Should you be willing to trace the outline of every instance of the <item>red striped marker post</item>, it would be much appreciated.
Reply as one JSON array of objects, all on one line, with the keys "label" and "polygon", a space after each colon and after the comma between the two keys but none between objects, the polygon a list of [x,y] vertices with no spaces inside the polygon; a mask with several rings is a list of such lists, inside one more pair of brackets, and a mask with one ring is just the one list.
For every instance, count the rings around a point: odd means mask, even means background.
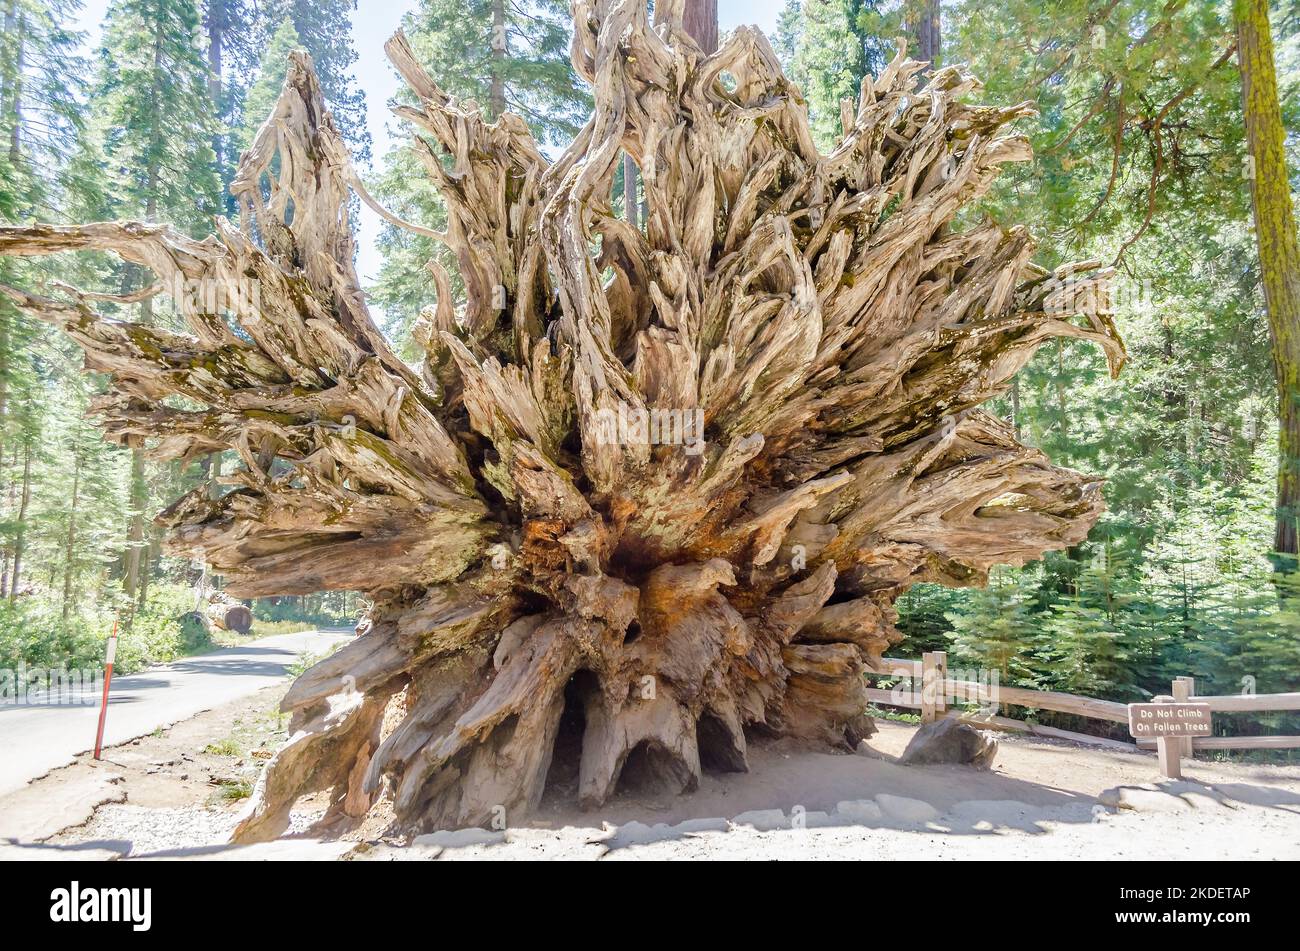
[{"label": "red striped marker post", "polygon": [[94,759],[98,761],[101,757],[102,742],[105,726],[107,707],[117,644],[117,620],[115,619],[108,643],[106,656],[104,684],[94,752]]}]

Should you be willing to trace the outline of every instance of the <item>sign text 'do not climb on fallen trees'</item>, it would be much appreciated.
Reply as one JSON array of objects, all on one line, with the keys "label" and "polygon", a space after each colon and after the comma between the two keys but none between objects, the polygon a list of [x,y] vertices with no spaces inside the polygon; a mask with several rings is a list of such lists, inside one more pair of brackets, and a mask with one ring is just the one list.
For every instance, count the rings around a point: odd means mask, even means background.
[{"label": "sign text 'do not climb on fallen trees'", "polygon": [[1204,703],[1168,703],[1128,703],[1129,728],[1131,735],[1138,739],[1154,739],[1176,737],[1211,736],[1211,705]]}]

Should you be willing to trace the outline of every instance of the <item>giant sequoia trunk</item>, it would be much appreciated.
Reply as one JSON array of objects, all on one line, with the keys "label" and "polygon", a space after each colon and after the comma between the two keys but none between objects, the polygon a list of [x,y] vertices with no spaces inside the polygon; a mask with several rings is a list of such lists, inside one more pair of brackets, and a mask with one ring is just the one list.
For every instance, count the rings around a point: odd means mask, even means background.
[{"label": "giant sequoia trunk", "polygon": [[[895,639],[893,600],[916,581],[980,584],[992,563],[1018,563],[1080,541],[1103,509],[1097,479],[1054,467],[978,405],[1000,392],[1044,340],[1060,335],[1098,342],[1116,370],[1124,354],[1107,312],[1107,273],[1087,264],[1047,272],[1030,264],[1031,237],[968,213],[1004,163],[1028,159],[1027,141],[1004,127],[1031,107],[989,108],[962,101],[978,84],[958,68],[937,70],[917,93],[918,64],[899,56],[844,109],[844,139],[826,156],[813,147],[804,104],[760,32],[742,27],[709,56],[681,29],[681,4],[661,0],[651,27],[643,2],[576,0],[573,63],[594,88],[596,112],[568,150],[549,163],[516,115],[485,123],[474,103],[452,101],[425,73],[400,34],[387,49],[420,105],[398,111],[420,130],[414,145],[444,196],[465,302],[455,307],[450,276],[432,264],[431,304],[417,333],[427,357],[418,369],[397,358],[369,315],[354,269],[346,199],[356,180],[307,58],[295,55],[281,99],[246,156],[234,186],[244,223],[198,243],[162,226],[125,223],[4,228],[0,253],[40,254],[67,249],[108,249],[173,281],[223,288],[228,314],[181,293],[184,334],[99,317],[91,297],[62,287],[53,298],[7,289],[10,298],[70,333],[112,385],[97,406],[111,439],[144,440],[156,458],[193,458],[232,447],[244,462],[216,500],[202,486],[161,513],[173,550],[204,558],[239,598],[357,588],[374,601],[360,637],[301,676],[284,699],[294,734],[265,771],[237,838],[276,836],[298,795],[333,787],[335,812],[359,816],[386,790],[400,825],[412,829],[512,820],[538,803],[549,777],[574,777],[580,802],[598,806],[625,780],[689,791],[705,768],[745,770],[747,742],[766,734],[848,745],[869,732],[862,670]],[[612,180],[625,149],[639,165],[650,213],[641,231],[611,211]]]}]

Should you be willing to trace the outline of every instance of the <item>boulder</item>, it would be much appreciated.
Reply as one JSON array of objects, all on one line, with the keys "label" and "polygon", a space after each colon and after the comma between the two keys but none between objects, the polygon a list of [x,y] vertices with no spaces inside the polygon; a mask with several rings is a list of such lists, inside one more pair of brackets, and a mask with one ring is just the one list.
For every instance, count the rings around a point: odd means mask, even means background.
[{"label": "boulder", "polygon": [[954,719],[942,719],[935,722],[922,725],[914,735],[900,758],[901,763],[911,765],[936,764],[954,764],[969,765],[982,769],[990,768],[998,750],[997,738],[992,734],[980,731],[970,725]]}]

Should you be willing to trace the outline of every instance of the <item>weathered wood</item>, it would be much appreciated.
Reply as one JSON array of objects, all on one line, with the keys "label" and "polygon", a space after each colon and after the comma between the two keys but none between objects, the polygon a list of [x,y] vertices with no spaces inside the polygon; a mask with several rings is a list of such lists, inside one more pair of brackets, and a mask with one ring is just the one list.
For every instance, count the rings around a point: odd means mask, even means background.
[{"label": "weathered wood", "polygon": [[1300,691],[1290,693],[1195,696],[1195,702],[1208,704],[1213,712],[1255,712],[1300,711]]},{"label": "weathered wood", "polygon": [[[1191,737],[1194,750],[1253,749],[1277,750],[1282,749],[1300,749],[1300,736],[1278,735],[1274,736],[1251,736]],[[1157,748],[1158,740],[1137,740],[1137,746],[1144,750]]]},{"label": "weathered wood", "polygon": [[1130,752],[1137,752],[1139,748],[1135,743],[1127,742],[1030,723],[1006,717],[982,714],[974,716],[964,715],[959,711],[949,711],[947,716],[955,717],[976,727],[1032,734],[1033,735]]},{"label": "weathered wood", "polygon": [[[596,111],[569,148],[549,162],[516,115],[490,121],[437,87],[400,33],[386,47],[414,100],[397,111],[416,128],[415,149],[446,204],[446,230],[411,225],[450,247],[465,291],[454,301],[447,272],[432,266],[432,298],[414,333],[426,356],[416,369],[396,357],[369,314],[354,270],[348,200],[358,181],[306,56],[293,54],[283,93],[243,159],[233,188],[242,220],[199,242],[152,223],[0,228],[0,254],[110,251],[151,271],[175,301],[186,332],[134,325],[97,314],[94,296],[67,289],[2,291],[23,308],[65,330],[110,385],[96,405],[109,437],[175,460],[230,449],[242,460],[216,499],[203,487],[161,514],[172,550],[205,560],[235,597],[359,589],[375,605],[357,641],[304,675],[284,699],[296,733],[267,769],[238,838],[276,835],[299,793],[328,786],[343,818],[385,794],[406,830],[501,820],[535,807],[552,776],[592,807],[633,781],[691,790],[705,768],[744,769],[748,731],[850,746],[870,731],[864,674],[898,638],[893,601],[913,583],[983,584],[991,564],[1019,564],[1081,541],[1103,509],[1099,479],[1053,466],[978,405],[1001,393],[1044,341],[1062,336],[1098,343],[1117,372],[1125,357],[1109,313],[1109,272],[1094,262],[1046,270],[1031,264],[1033,243],[1024,228],[952,224],[986,192],[1003,164],[1030,158],[1027,140],[1007,127],[1033,107],[983,107],[967,101],[979,83],[956,66],[927,73],[900,52],[845,111],[845,137],[824,156],[814,147],[805,106],[761,32],[741,26],[714,53],[683,31],[680,3],[658,4],[653,27],[644,4],[574,0],[573,64],[593,90]],[[634,229],[611,206],[614,177],[626,154],[640,172],[647,215]]]},{"label": "weathered wood", "polygon": [[996,703],[1041,709],[1128,724],[1128,712],[1125,704],[1050,691],[1038,691],[999,685],[994,692],[985,685],[949,681],[950,695],[961,701],[984,703]]}]

